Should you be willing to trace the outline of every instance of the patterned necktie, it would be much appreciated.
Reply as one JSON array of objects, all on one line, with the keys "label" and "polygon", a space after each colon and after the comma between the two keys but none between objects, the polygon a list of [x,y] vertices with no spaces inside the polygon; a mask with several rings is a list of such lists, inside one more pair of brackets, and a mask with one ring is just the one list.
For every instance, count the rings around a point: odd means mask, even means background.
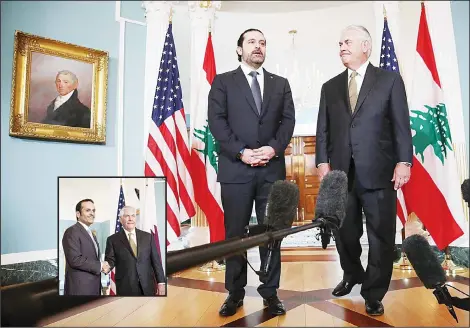
[{"label": "patterned necktie", "polygon": [[134,254],[134,256],[137,256],[137,248],[136,244],[133,239],[132,236],[134,235],[133,233],[129,233],[129,242],[132,250]]},{"label": "patterned necktie", "polygon": [[354,113],[356,105],[358,96],[357,89],[357,85],[355,77],[357,76],[357,72],[355,71],[354,70],[351,74],[351,80],[350,80],[348,89],[349,95],[349,99],[352,113],[353,111]]},{"label": "patterned necktie", "polygon": [[259,74],[255,71],[253,71],[248,74],[253,77],[252,78],[251,88],[255,103],[259,114],[261,111],[261,106],[262,102],[261,91],[259,83],[257,79],[257,75]]}]

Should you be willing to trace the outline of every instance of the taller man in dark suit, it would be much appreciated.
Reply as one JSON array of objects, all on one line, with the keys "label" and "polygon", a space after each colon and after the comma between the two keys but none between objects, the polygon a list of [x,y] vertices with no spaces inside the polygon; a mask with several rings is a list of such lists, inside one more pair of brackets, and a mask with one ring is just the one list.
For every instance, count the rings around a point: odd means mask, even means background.
[{"label": "taller man in dark suit", "polygon": [[[145,296],[166,295],[166,280],[161,262],[153,236],[149,233],[135,228],[136,222],[136,209],[130,206],[124,206],[119,214],[122,227],[121,231],[108,237],[105,253],[105,258],[110,266],[110,270],[116,268],[115,276],[116,290],[117,296]],[[157,282],[157,288],[154,287]]]},{"label": "taller man in dark suit", "polygon": [[[334,296],[348,295],[354,285],[362,283],[361,294],[365,300],[366,312],[370,315],[381,315],[385,311],[381,302],[387,291],[391,278],[393,267],[396,220],[396,190],[405,184],[410,179],[410,168],[412,160],[412,144],[408,106],[403,80],[399,74],[374,67],[368,60],[371,53],[371,38],[367,30],[361,26],[349,26],[343,32],[339,42],[340,56],[346,70],[325,83],[322,88],[316,135],[316,162],[320,180],[332,169],[345,171],[348,175],[349,187],[347,213],[336,240],[342,268],[344,272],[343,279],[333,291]],[[368,264],[365,272],[360,260],[361,250],[360,239],[363,233],[362,210],[365,214],[369,247]]]},{"label": "taller man in dark suit", "polygon": [[77,223],[66,229],[63,236],[62,243],[66,261],[65,274],[64,295],[101,295],[101,272],[107,273],[109,267],[108,262],[100,262],[100,249],[98,241],[91,231],[90,226],[94,223],[95,215],[95,208],[93,200],[89,199],[84,199],[77,203],[76,208],[76,213]]},{"label": "taller man in dark suit", "polygon": [[[208,119],[211,132],[220,145],[218,169],[218,180],[221,184],[221,195],[224,214],[226,239],[244,235],[244,227],[249,223],[254,201],[258,223],[263,223],[267,199],[272,183],[286,177],[284,153],[293,133],[295,122],[295,109],[289,84],[286,79],[268,72],[261,67],[265,59],[266,51],[266,41],[262,31],[250,29],[241,34],[238,40],[236,52],[241,65],[235,70],[218,75],[214,78],[208,99]],[[230,292],[219,313],[223,316],[232,316],[243,303],[247,281],[247,264],[243,256],[234,256],[226,261],[225,287]],[[285,314],[285,308],[277,296],[281,272],[280,249],[273,251],[270,273],[266,279],[262,279],[258,291],[272,314],[277,315]],[[265,247],[260,247],[260,256],[263,262],[267,251]]]}]

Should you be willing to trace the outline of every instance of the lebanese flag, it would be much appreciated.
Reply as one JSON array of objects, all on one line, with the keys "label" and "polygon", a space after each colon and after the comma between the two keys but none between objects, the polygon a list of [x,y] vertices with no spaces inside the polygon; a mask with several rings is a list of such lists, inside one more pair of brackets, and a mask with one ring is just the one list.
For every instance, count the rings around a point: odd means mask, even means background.
[{"label": "lebanese flag", "polygon": [[216,75],[216,70],[214,54],[212,43],[211,33],[209,32],[201,75],[201,80],[198,86],[196,105],[191,108],[191,175],[193,182],[196,202],[201,210],[205,215],[209,226],[210,240],[211,243],[223,240],[225,239],[224,217],[221,200],[220,183],[217,182],[218,158],[218,145],[208,127],[208,95],[213,81]]},{"label": "lebanese flag", "polygon": [[408,213],[414,212],[427,229],[438,248],[442,250],[464,234],[462,227],[466,225],[460,193],[460,187],[456,159],[455,159],[445,101],[437,69],[431,40],[427,22],[424,3],[422,3],[418,35],[411,96],[409,100],[410,116],[414,153],[413,164],[410,181],[402,187]]}]

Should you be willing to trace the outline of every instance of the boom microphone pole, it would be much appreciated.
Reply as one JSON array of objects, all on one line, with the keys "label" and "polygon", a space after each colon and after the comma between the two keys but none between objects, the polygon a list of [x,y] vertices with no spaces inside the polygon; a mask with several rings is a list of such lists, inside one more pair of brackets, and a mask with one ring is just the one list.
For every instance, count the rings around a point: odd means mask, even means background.
[{"label": "boom microphone pole", "polygon": [[[214,243],[202,245],[178,251],[167,252],[166,270],[168,275],[218,259],[226,258],[236,255],[243,254],[248,249],[267,243],[273,243],[289,235],[314,228],[322,228],[325,234],[338,230],[344,218],[347,198],[347,175],[341,171],[331,171],[323,179],[320,187],[315,218],[313,223],[295,227],[291,227],[295,214],[295,207],[298,201],[298,190],[296,185],[286,181],[277,181],[273,186],[268,199],[267,213],[263,225],[247,226],[247,233],[245,237],[237,237]],[[264,267],[257,274],[266,275],[269,268],[269,258],[264,261]]]}]

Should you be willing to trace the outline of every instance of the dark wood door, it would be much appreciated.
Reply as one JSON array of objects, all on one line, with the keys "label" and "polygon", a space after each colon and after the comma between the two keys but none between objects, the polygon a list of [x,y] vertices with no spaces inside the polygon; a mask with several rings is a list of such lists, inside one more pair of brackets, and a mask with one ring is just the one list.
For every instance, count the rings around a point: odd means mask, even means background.
[{"label": "dark wood door", "polygon": [[285,153],[286,163],[286,179],[297,184],[299,188],[300,197],[296,217],[294,223],[296,225],[310,223],[314,216],[316,200],[318,193],[319,185],[319,181],[316,175],[315,160],[315,136],[311,137],[296,137],[292,138],[291,142],[287,148]]}]

